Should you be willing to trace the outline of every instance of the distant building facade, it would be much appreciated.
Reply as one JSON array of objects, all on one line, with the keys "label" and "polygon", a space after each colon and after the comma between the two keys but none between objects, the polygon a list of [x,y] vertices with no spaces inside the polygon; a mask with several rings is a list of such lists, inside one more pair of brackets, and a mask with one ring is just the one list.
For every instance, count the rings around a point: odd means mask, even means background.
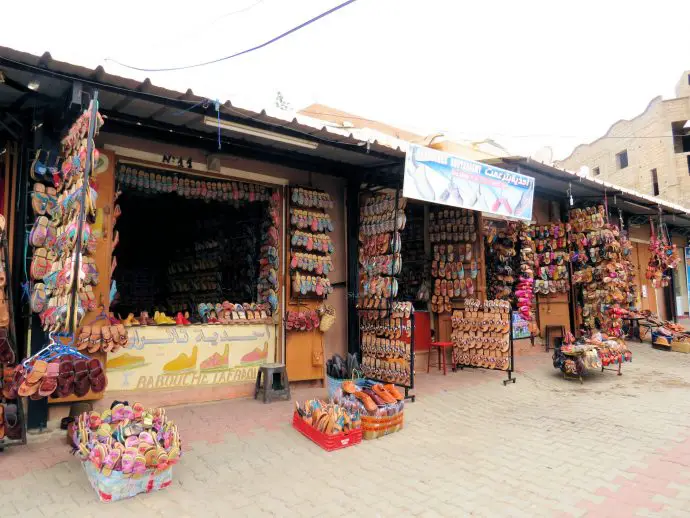
[{"label": "distant building facade", "polygon": [[591,143],[578,146],[568,158],[556,162],[556,167],[578,172],[583,166],[589,167],[589,177],[597,178],[684,205],[690,203],[690,70],[684,72],[676,87],[676,98],[665,100],[660,97],[654,98],[643,113],[631,120],[621,120],[612,125],[605,135]]}]

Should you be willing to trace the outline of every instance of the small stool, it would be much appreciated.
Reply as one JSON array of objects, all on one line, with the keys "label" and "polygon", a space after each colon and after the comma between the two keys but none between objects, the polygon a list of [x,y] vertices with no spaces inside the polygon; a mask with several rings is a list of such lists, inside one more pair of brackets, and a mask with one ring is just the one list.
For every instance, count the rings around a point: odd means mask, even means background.
[{"label": "small stool", "polygon": [[[286,368],[284,364],[276,363],[270,363],[261,365],[257,374],[254,398],[257,399],[260,392],[263,392],[263,403],[271,402],[276,399],[282,399],[289,400],[291,399],[289,383]],[[262,373],[263,375],[263,385],[262,382]]]},{"label": "small stool", "polygon": [[552,332],[559,331],[560,333],[560,337],[565,337],[565,326],[561,325],[547,325],[545,329],[545,350],[547,353],[550,349],[551,341],[551,336]]},{"label": "small stool", "polygon": [[453,347],[453,342],[432,342],[430,345],[429,352],[427,368],[427,373],[429,373],[431,365],[431,359],[433,350],[436,349],[438,353],[438,360],[437,364],[440,371],[442,366],[444,377],[447,373],[446,358],[446,348],[450,348]]}]

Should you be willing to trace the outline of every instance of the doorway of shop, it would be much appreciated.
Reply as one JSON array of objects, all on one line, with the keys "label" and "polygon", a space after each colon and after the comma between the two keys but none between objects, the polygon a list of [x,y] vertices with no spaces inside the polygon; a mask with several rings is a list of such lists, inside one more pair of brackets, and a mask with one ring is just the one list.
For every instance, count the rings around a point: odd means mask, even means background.
[{"label": "doorway of shop", "polygon": [[226,301],[241,303],[256,300],[259,276],[262,227],[266,221],[268,202],[217,201],[187,198],[174,193],[147,192],[140,190],[125,190],[117,201],[121,210],[115,229],[118,243],[114,251],[113,262],[115,266],[113,276],[117,291],[111,306],[114,313],[124,318],[131,313],[138,318],[143,311],[152,317],[156,311],[172,315],[188,312],[192,322],[199,319],[199,304],[216,304]]}]

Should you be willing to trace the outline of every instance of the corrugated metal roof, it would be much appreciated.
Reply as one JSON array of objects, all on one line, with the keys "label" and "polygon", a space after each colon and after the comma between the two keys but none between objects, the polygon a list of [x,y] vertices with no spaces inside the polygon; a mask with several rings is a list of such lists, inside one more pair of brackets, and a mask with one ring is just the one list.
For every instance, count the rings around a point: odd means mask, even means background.
[{"label": "corrugated metal roof", "polygon": [[523,168],[520,172],[533,176],[537,180],[536,188],[552,192],[562,197],[571,189],[574,198],[589,198],[607,195],[612,206],[616,202],[623,202],[624,206],[618,205],[627,213],[644,216],[652,216],[658,214],[659,207],[667,214],[677,216],[673,225],[690,229],[690,209],[677,204],[654,197],[604,181],[592,178],[580,176],[573,172],[560,169],[526,157],[506,157],[485,162],[513,169],[519,166]]},{"label": "corrugated metal roof", "polygon": [[[140,81],[107,73],[102,66],[92,69],[56,60],[47,52],[39,56],[0,46],[0,71],[4,68],[7,77],[25,87],[43,72],[39,94],[44,97],[59,99],[69,94],[72,82],[76,79],[96,87],[103,84],[109,87],[99,89],[101,106],[105,110],[123,116],[128,116],[214,135],[214,129],[204,125],[202,114],[183,110],[209,100],[205,97],[196,95],[191,89],[181,92],[154,85],[149,79]],[[256,122],[274,129],[283,129],[319,140],[320,144],[316,150],[300,148],[298,153],[364,167],[373,167],[401,163],[410,143],[371,129],[350,129],[338,127],[319,119],[275,108],[253,108],[233,105],[228,99],[222,105],[221,112],[249,122]],[[523,157],[508,157],[487,162],[491,163],[522,164],[540,173],[537,188],[564,182],[594,190],[602,194],[607,191],[616,192],[631,202],[661,207],[671,214],[689,215],[690,211],[682,206],[593,178],[583,178],[572,172],[563,170]],[[31,98],[26,93],[0,82],[0,105],[6,107],[16,103],[29,102]],[[233,138],[296,152],[293,146],[237,133]],[[636,210],[633,204],[626,212],[648,214],[655,210],[645,207]],[[178,107],[171,107],[170,101],[177,103]],[[690,219],[681,218],[690,226]],[[146,94],[138,98],[134,93]]]},{"label": "corrugated metal roof", "polygon": [[[41,78],[40,93],[56,98],[66,95],[74,79],[107,85],[109,89],[99,88],[100,104],[104,110],[213,134],[214,130],[203,124],[203,117],[198,113],[190,112],[160,104],[168,101],[183,102],[189,107],[203,103],[207,98],[195,94],[191,89],[181,92],[154,85],[149,78],[140,81],[107,73],[102,66],[92,69],[56,60],[47,52],[39,56],[0,46],[0,68],[6,68],[6,73],[19,83],[27,85],[39,71],[52,73],[50,78]],[[363,166],[375,166],[387,157],[394,160],[404,158],[408,143],[383,134],[376,134],[366,131],[333,127],[321,120],[276,108],[251,109],[233,104],[227,99],[221,106],[221,113],[250,122],[256,122],[276,130],[286,129],[292,134],[303,135],[319,141],[320,145],[316,150],[300,149],[300,153]],[[0,104],[7,106],[21,99],[22,93],[0,84]],[[233,138],[256,142],[260,140],[256,137],[233,134]],[[269,146],[295,150],[288,145],[271,142]],[[132,97],[133,92],[146,94],[147,99]],[[329,144],[341,147],[337,153]],[[32,72],[31,66],[40,69]],[[264,138],[260,143],[268,145]],[[9,73],[13,65],[17,67]]]}]

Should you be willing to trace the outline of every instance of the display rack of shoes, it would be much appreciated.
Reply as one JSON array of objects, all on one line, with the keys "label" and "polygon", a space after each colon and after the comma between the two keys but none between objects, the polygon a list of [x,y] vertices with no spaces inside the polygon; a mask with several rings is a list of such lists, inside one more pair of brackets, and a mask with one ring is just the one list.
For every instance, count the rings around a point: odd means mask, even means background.
[{"label": "display rack of shoes", "polygon": [[407,223],[406,200],[400,196],[400,191],[373,194],[365,192],[360,210],[359,253],[360,277],[358,299],[358,310],[360,329],[360,346],[362,353],[361,369],[367,378],[387,383],[393,383],[405,388],[405,397],[414,400],[414,396],[408,393],[414,386],[414,311],[412,302],[400,302],[399,281],[397,277],[402,273],[403,236]]},{"label": "display rack of shoes", "polygon": [[473,297],[477,288],[477,280],[479,273],[478,240],[478,230],[475,212],[465,209],[452,209],[434,206],[429,215],[429,234],[433,255],[431,266],[432,287],[431,308],[433,313],[451,313],[453,309],[453,301]]},{"label": "display rack of shoes", "polygon": [[534,293],[543,296],[547,296],[559,293],[567,293],[570,288],[568,271],[569,257],[568,245],[565,225],[560,223],[545,225],[530,226],[530,236],[534,241],[535,250],[534,263],[535,273]]},{"label": "display rack of shoes", "polygon": [[486,220],[484,224],[484,231],[486,247],[485,258],[487,272],[486,276],[487,282],[488,298],[493,299],[514,301],[514,295],[513,286],[517,279],[520,265],[516,247],[518,239],[518,223],[510,222]]},{"label": "display rack of shoes", "polygon": [[627,291],[631,280],[631,267],[627,265],[629,260],[621,244],[619,227],[609,222],[605,205],[574,209],[569,212],[569,221],[570,231],[568,237],[571,253],[571,261],[573,269],[572,280],[577,298],[578,318],[587,332],[599,329],[610,336],[619,337],[623,336],[622,322],[621,317],[623,310],[621,306],[628,303]]},{"label": "display rack of shoes", "polygon": [[325,298],[334,291],[328,277],[334,268],[331,256],[334,252],[334,248],[328,233],[333,232],[334,228],[330,217],[326,210],[333,207],[333,202],[329,194],[313,188],[293,187],[290,192],[290,207],[289,212],[291,232],[290,243],[291,248],[290,265],[290,271],[293,299],[308,298]]},{"label": "display rack of shoes", "polygon": [[[62,140],[60,152],[38,149],[30,166],[30,177],[34,182],[31,194],[31,204],[35,218],[28,240],[32,251],[29,270],[31,280],[30,303],[32,311],[39,314],[45,331],[64,331],[71,327],[71,321],[79,322],[87,311],[96,310],[97,303],[93,288],[99,282],[99,273],[92,258],[96,247],[96,236],[90,231],[96,215],[95,204],[97,197],[96,184],[90,180],[85,181],[91,117],[95,117],[93,128],[95,137],[103,123],[103,119],[96,109],[90,109],[81,115],[71,127],[66,137]],[[80,249],[80,268],[83,275],[78,278],[75,286],[73,258],[76,247]],[[92,149],[93,159],[98,160],[98,150]],[[76,316],[71,319],[74,301]],[[76,288],[76,297],[71,296]],[[81,227],[81,236],[77,236]]]},{"label": "display rack of shoes", "polygon": [[452,317],[453,367],[469,367],[502,370],[508,372],[508,379],[504,380],[504,384],[516,381],[512,374],[514,370],[514,360],[512,330],[512,313],[510,301],[504,300],[492,300],[480,301],[476,299],[465,299],[464,310],[454,310]]}]

